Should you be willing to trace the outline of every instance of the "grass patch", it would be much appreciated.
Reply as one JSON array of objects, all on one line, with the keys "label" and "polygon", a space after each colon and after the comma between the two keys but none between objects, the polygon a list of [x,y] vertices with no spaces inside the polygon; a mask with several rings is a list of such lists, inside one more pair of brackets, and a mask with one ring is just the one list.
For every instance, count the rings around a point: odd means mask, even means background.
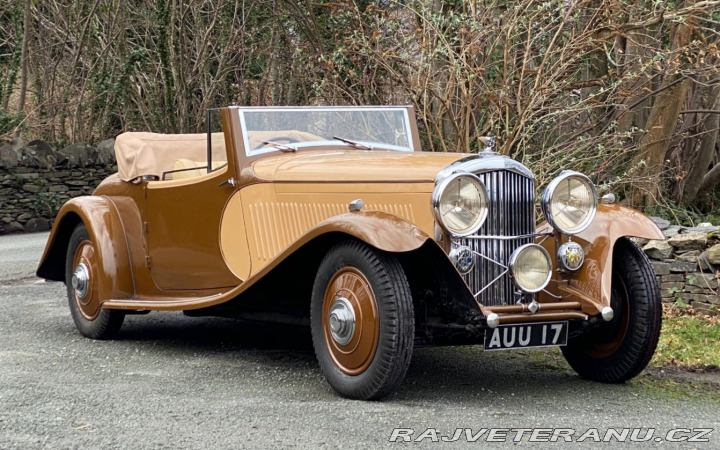
[{"label": "grass patch", "polygon": [[720,387],[715,383],[702,380],[693,380],[676,373],[672,374],[656,373],[646,373],[634,379],[630,383],[635,386],[639,387],[644,391],[655,396],[666,398],[671,398],[684,400],[690,398],[694,399],[709,400],[720,404]]},{"label": "grass patch", "polygon": [[655,366],[674,366],[686,369],[699,370],[717,370],[720,365],[720,316],[708,316],[698,313],[690,306],[679,303],[671,306],[664,305],[664,315],[661,336],[655,355],[651,364]]}]

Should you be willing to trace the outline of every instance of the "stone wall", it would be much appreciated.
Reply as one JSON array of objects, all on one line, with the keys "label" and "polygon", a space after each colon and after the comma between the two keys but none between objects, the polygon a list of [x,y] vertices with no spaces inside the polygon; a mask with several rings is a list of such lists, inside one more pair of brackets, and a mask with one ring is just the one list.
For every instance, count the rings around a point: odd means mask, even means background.
[{"label": "stone wall", "polygon": [[49,229],[60,206],[69,199],[76,196],[90,194],[103,179],[117,170],[114,157],[114,140],[104,141],[97,146],[82,144],[74,144],[56,152],[50,145],[42,141],[33,141],[27,144],[18,139],[11,141],[0,141],[0,234],[45,231]]},{"label": "stone wall", "polygon": [[651,260],[660,282],[661,294],[664,302],[683,302],[702,312],[716,314],[720,311],[720,300],[718,286],[718,277],[720,273],[720,227],[705,223],[697,227],[685,227],[672,225],[664,219],[652,218],[661,229],[667,239],[640,242],[645,252]]}]

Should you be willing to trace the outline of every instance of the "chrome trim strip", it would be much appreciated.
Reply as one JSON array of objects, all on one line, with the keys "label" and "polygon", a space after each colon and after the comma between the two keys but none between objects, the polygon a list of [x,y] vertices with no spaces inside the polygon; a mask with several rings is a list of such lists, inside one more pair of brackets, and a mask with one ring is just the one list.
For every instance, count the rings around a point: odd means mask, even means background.
[{"label": "chrome trim strip", "polygon": [[505,269],[508,269],[508,266],[505,265],[486,256],[482,254],[475,251],[471,250],[472,252],[480,257],[485,259]]},{"label": "chrome trim strip", "polygon": [[535,233],[516,236],[506,236],[484,235],[473,235],[463,237],[466,239],[476,239],[499,240],[511,240],[527,238],[533,238],[543,236],[548,237],[553,236],[553,233],[549,232],[547,233]]},{"label": "chrome trim strip", "polygon": [[522,164],[506,156],[500,155],[493,153],[479,153],[459,160],[449,165],[437,173],[436,180],[436,185],[449,176],[456,173],[472,173],[478,175],[488,172],[503,171],[509,171],[534,181],[534,176],[531,170]]}]

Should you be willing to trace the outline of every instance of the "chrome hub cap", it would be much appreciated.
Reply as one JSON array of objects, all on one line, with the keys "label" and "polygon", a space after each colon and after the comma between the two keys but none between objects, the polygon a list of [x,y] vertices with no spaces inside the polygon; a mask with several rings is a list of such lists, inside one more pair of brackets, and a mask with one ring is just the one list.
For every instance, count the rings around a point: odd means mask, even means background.
[{"label": "chrome hub cap", "polygon": [[71,281],[72,286],[76,293],[78,297],[83,298],[87,297],[90,278],[89,271],[87,267],[84,263],[80,263],[76,268],[73,274]]},{"label": "chrome hub cap", "polygon": [[330,308],[329,317],[329,324],[332,337],[335,342],[340,345],[346,345],[351,341],[355,330],[355,314],[351,305],[347,299],[342,297],[335,300]]}]

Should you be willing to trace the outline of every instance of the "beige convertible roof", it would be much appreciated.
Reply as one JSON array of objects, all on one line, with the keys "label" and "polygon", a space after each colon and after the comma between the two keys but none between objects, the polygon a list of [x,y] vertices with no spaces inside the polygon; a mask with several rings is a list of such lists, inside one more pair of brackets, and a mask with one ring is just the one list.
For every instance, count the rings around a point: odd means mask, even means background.
[{"label": "beige convertible roof", "polygon": [[[191,134],[162,134],[146,132],[128,132],[119,135],[116,139],[115,148],[119,177],[126,182],[142,176],[155,176],[162,178],[163,172],[175,169],[175,164],[180,158],[195,161],[207,161],[207,133]],[[213,146],[224,145],[224,135],[220,133],[212,133]]]},{"label": "beige convertible roof", "polygon": [[[201,169],[207,166],[207,133],[189,134],[164,134],[145,132],[126,132],[116,137],[115,148],[119,177],[125,181],[130,181],[143,176],[155,176],[162,179],[164,172],[180,169],[196,168]],[[295,130],[276,130],[272,131],[249,131],[248,136],[248,142],[249,148],[254,149],[262,147],[264,141],[276,140],[281,143],[321,141],[325,139],[307,132]],[[221,148],[222,160],[220,164],[225,164],[225,142],[223,133],[212,133],[212,145],[215,150],[214,155],[218,155],[217,149]],[[173,178],[185,178],[189,176],[197,176],[197,172],[190,171],[175,173]],[[218,161],[213,160],[213,167],[217,166]]]}]

